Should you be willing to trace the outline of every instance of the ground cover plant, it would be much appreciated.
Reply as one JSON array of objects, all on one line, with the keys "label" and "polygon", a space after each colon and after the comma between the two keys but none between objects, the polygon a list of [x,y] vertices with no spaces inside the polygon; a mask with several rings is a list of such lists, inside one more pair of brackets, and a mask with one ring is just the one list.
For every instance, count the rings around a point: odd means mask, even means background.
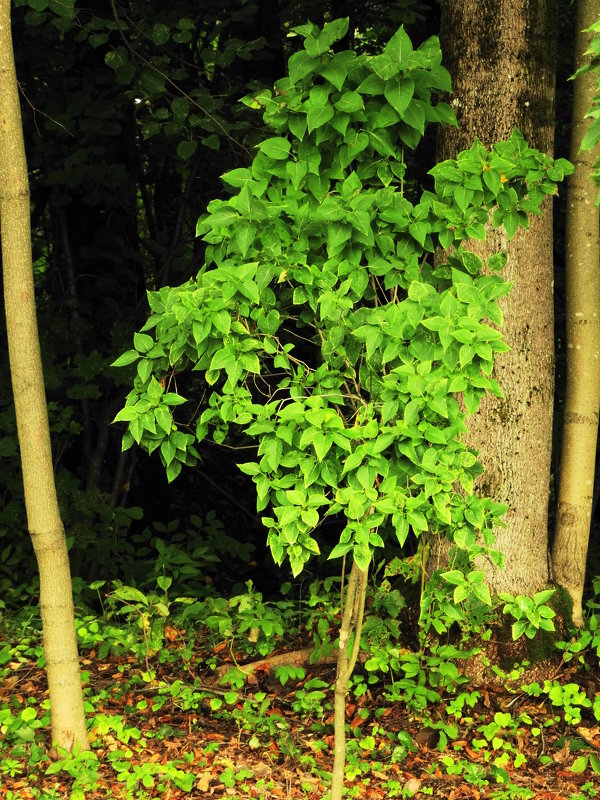
[{"label": "ground cover plant", "polygon": [[[267,603],[252,587],[231,602],[214,598],[192,608],[199,601],[177,602],[174,593],[142,587],[119,593],[123,586],[102,587],[105,609],[100,617],[80,609],[78,628],[92,751],[78,754],[47,750],[48,704],[38,615],[34,612],[3,613],[0,647],[0,766],[2,798],[74,798],[296,797],[314,800],[328,796],[333,740],[332,696],[335,669],[322,653],[327,638],[334,644],[339,613],[339,593],[336,581],[315,584],[303,602]],[[420,656],[399,644],[394,627],[402,604],[371,584],[359,667],[352,681],[345,716],[348,733],[346,775],[347,797],[534,798],[577,800],[598,797],[600,784],[600,603],[590,602],[587,628],[556,647],[553,658],[541,669],[516,667],[477,679],[464,675],[464,659],[422,652]],[[156,608],[142,636],[139,619],[155,606],[158,593],[168,610]],[[294,656],[308,646],[320,659],[299,664]],[[251,627],[270,617],[284,625],[284,636],[277,624]],[[248,664],[258,664],[251,674],[241,670]],[[389,631],[387,639],[378,626],[383,622]]]}]

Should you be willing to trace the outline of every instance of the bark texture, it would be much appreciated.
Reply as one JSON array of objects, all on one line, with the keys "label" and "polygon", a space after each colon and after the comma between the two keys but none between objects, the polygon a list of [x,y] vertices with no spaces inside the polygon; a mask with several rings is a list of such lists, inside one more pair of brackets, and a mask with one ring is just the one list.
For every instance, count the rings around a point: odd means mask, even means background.
[{"label": "bark texture", "polygon": [[[591,72],[577,78],[574,83],[570,158],[576,168],[568,183],[566,237],[567,383],[563,423],[557,519],[552,552],[552,569],[555,580],[569,591],[573,602],[573,619],[579,625],[583,624],[582,600],[592,507],[600,396],[600,290],[599,267],[600,263],[599,214],[598,207],[594,205],[596,190],[591,178],[593,167],[600,153],[600,148],[580,152],[580,145],[589,125],[585,117],[596,93],[597,72]],[[593,35],[583,31],[598,19],[598,4],[590,0],[578,0],[576,14],[575,52],[576,69],[587,61],[584,56]]]},{"label": "bark texture", "polygon": [[[485,259],[500,249],[507,249],[509,257],[504,276],[514,284],[510,295],[502,301],[505,337],[512,350],[499,356],[494,374],[505,393],[502,399],[487,397],[476,416],[469,419],[468,443],[479,451],[479,458],[486,470],[479,483],[478,491],[508,505],[507,527],[497,530],[497,547],[505,554],[505,568],[498,572],[488,563],[482,565],[493,590],[528,594],[541,588],[548,580],[548,534],[547,525],[552,437],[553,371],[553,282],[552,209],[547,202],[541,216],[532,218],[529,231],[519,230],[510,244],[503,233],[488,230],[487,242],[469,242],[469,248]],[[446,128],[440,133],[439,157],[450,158],[479,138],[487,148],[509,136],[515,126],[521,130],[530,145],[548,153],[553,149],[556,18],[555,0],[442,0],[442,47],[453,84],[452,104],[457,116],[459,129]]]},{"label": "bark texture", "polygon": [[29,188],[10,26],[10,0],[0,0],[0,219],[5,307],[11,376],[16,414],[28,525],[38,565],[40,578],[40,602],[51,711],[52,735],[55,744],[70,751],[76,746],[83,750],[89,747],[85,723],[75,631],[71,580],[65,536],[56,496],[36,316],[31,251]]}]

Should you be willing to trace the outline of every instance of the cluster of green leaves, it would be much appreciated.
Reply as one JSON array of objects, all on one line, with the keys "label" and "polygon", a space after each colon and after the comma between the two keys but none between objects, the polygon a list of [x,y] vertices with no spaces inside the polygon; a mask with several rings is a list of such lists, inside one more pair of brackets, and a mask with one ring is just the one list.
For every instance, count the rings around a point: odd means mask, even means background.
[{"label": "cluster of green leaves", "polygon": [[[466,545],[496,525],[504,507],[472,494],[474,477],[482,471],[473,452],[460,440],[467,427],[456,395],[462,394],[467,412],[474,413],[484,392],[501,393],[492,375],[495,354],[508,349],[496,327],[503,320],[497,301],[510,287],[494,270],[504,266],[505,254],[493,255],[483,275],[481,259],[461,246],[469,237],[483,239],[489,217],[512,237],[572,167],[529,148],[518,132],[488,152],[477,140],[470,149],[430,170],[435,185],[414,203],[405,195],[403,150],[416,148],[430,122],[454,123],[453,112],[434,95],[451,88],[436,36],[415,49],[401,27],[379,56],[329,51],[346,32],[348,20],[335,20],[321,30],[310,24],[293,29],[305,45],[289,59],[289,76],[243,102],[262,111],[265,124],[273,134],[260,143],[252,163],[222,176],[235,193],[228,199],[212,200],[197,229],[207,244],[204,267],[194,279],[177,288],[166,287],[148,296],[152,313],[131,349],[114,362],[119,366],[136,363],[134,386],[116,420],[128,422],[124,449],[136,442],[151,452],[158,449],[170,480],[199,457],[194,445],[211,433],[219,444],[235,425],[257,443],[257,459],[239,466],[253,478],[273,557],[279,565],[287,555],[295,575],[319,548],[313,534],[325,516],[337,515],[345,522],[331,557],[350,553],[363,570],[391,528],[402,546],[411,528],[416,536],[427,530],[457,537]],[[189,368],[203,373],[209,388],[200,416],[179,423],[175,409],[186,401],[175,390],[175,373]],[[453,249],[445,263],[434,266],[427,260],[437,248]]]},{"label": "cluster of green leaves", "polygon": [[[592,120],[581,142],[581,150],[592,150],[600,143],[600,18],[592,25],[585,30],[593,34],[589,47],[585,54],[590,59],[578,69],[570,79],[574,80],[590,72],[594,72],[598,76],[596,86],[597,90],[591,106],[586,115]],[[598,159],[594,167],[593,178],[597,185],[600,185],[600,159]],[[600,202],[600,193],[596,197],[596,202]]]}]

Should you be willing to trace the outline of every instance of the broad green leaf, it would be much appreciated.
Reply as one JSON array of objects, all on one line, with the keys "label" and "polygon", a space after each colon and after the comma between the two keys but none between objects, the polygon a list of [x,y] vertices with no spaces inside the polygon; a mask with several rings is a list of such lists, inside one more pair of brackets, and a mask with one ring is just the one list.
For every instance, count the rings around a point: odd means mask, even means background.
[{"label": "broad green leaf", "polygon": [[339,111],[349,113],[364,109],[364,102],[361,95],[355,91],[350,91],[343,94],[334,104],[335,108]]},{"label": "broad green leaf", "polygon": [[139,416],[139,411],[135,407],[127,405],[121,409],[114,418],[112,422],[129,422]]},{"label": "broad green leaf", "polygon": [[571,772],[576,774],[584,772],[586,770],[588,763],[588,756],[580,756],[576,758],[571,766]]},{"label": "broad green leaf", "polygon": [[309,133],[321,127],[332,119],[334,115],[333,108],[329,105],[316,105],[309,108],[307,115],[307,124]]},{"label": "broad green leaf", "polygon": [[424,134],[426,117],[423,106],[420,101],[415,99],[410,102],[402,114],[402,121],[416,130],[422,135]]},{"label": "broad green leaf", "polygon": [[111,367],[123,367],[128,365],[136,361],[140,358],[140,353],[136,350],[129,350],[124,353],[111,363]]},{"label": "broad green leaf", "polygon": [[237,168],[221,175],[221,179],[228,184],[235,187],[243,187],[253,180],[251,171],[247,168]]},{"label": "broad green leaf", "polygon": [[328,559],[332,559],[339,558],[347,554],[352,548],[352,543],[349,542],[344,544],[339,543],[333,548],[328,557]]},{"label": "broad green leaf", "polygon": [[309,169],[305,161],[287,161],[286,166],[286,171],[295,189],[297,189],[300,183],[307,173]]},{"label": "broad green leaf", "polygon": [[378,77],[380,77],[385,83],[398,74],[400,70],[400,66],[393,58],[386,54],[382,54],[377,56],[372,57],[370,63],[372,68]]},{"label": "broad green leaf", "polygon": [[152,337],[146,334],[135,332],[133,338],[134,346],[139,353],[145,353],[149,351],[152,347],[154,345],[154,341]]},{"label": "broad green leaf", "polygon": [[502,216],[502,223],[504,226],[507,233],[509,239],[513,238],[519,226],[521,220],[518,211],[506,211]]},{"label": "broad green leaf", "polygon": [[258,144],[258,148],[270,158],[277,160],[287,160],[292,145],[288,139],[280,137],[273,137],[263,141]]},{"label": "broad green leaf", "polygon": [[415,85],[412,79],[397,76],[386,82],[384,91],[385,97],[402,118],[404,118],[404,113],[413,98]]},{"label": "broad green leaf", "polygon": [[288,62],[288,68],[290,80],[295,84],[302,79],[316,70],[319,65],[319,59],[311,56],[305,51],[299,51],[291,56]]},{"label": "broad green leaf", "polygon": [[374,74],[371,74],[360,83],[356,90],[359,94],[374,95],[379,95],[384,94],[386,84],[380,77]]},{"label": "broad green leaf", "polygon": [[186,141],[188,140],[179,142],[177,149],[177,155],[184,160],[190,159],[193,156],[197,149],[198,143],[197,141]]},{"label": "broad green leaf", "polygon": [[426,519],[423,513],[416,511],[407,511],[406,517],[409,523],[412,527],[415,532],[425,531],[428,530],[428,524]]},{"label": "broad green leaf", "polygon": [[394,34],[387,44],[384,51],[386,55],[392,58],[399,66],[404,67],[408,65],[408,58],[413,52],[412,44],[408,35],[405,31],[402,25],[399,30]]},{"label": "broad green leaf", "polygon": [[233,239],[239,250],[242,257],[245,257],[256,236],[256,230],[255,226],[249,223],[242,223],[236,227],[234,233]]}]

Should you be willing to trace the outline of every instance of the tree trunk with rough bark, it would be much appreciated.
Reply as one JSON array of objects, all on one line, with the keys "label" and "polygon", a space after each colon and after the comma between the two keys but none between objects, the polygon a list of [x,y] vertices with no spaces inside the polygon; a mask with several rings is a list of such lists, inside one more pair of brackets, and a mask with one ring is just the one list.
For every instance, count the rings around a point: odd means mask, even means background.
[{"label": "tree trunk with rough bark", "polygon": [[[579,625],[583,624],[582,600],[592,507],[600,396],[600,283],[598,271],[600,263],[599,212],[595,202],[596,189],[591,176],[600,148],[580,151],[581,143],[590,123],[585,118],[596,93],[597,73],[593,71],[578,77],[574,83],[570,159],[576,168],[568,183],[566,237],[567,384],[564,410],[557,517],[552,553],[553,578],[570,593],[573,603],[573,620]],[[578,0],[576,16],[575,55],[577,69],[587,61],[584,56],[593,35],[583,31],[598,19],[599,5],[591,0]]]},{"label": "tree trunk with rough bark", "polygon": [[[504,398],[487,397],[474,417],[469,419],[468,444],[477,449],[485,471],[477,486],[480,493],[507,504],[506,527],[497,530],[497,548],[505,554],[505,567],[499,572],[486,562],[483,566],[492,590],[528,594],[539,590],[548,580],[548,533],[547,526],[552,438],[553,370],[553,261],[551,204],[547,201],[541,216],[532,218],[529,231],[520,230],[509,244],[505,235],[489,228],[486,242],[469,242],[469,248],[485,259],[500,249],[507,249],[509,258],[504,274],[514,284],[511,293],[502,303],[505,337],[512,350],[498,358],[494,373],[503,391]],[[453,87],[451,102],[458,118],[458,129],[446,127],[440,133],[439,154],[442,159],[455,157],[478,137],[486,147],[507,138],[515,126],[521,130],[531,146],[550,153],[553,149],[556,18],[555,0],[442,0],[441,40],[445,63],[451,74]]]},{"label": "tree trunk with rough bark", "polygon": [[0,0],[0,218],[5,308],[11,377],[15,405],[28,525],[39,569],[40,583],[40,603],[51,712],[52,734],[54,744],[69,751],[89,748],[85,723],[75,630],[71,580],[65,535],[59,511],[55,486],[36,316],[31,248],[29,188],[10,24],[10,0]]}]

